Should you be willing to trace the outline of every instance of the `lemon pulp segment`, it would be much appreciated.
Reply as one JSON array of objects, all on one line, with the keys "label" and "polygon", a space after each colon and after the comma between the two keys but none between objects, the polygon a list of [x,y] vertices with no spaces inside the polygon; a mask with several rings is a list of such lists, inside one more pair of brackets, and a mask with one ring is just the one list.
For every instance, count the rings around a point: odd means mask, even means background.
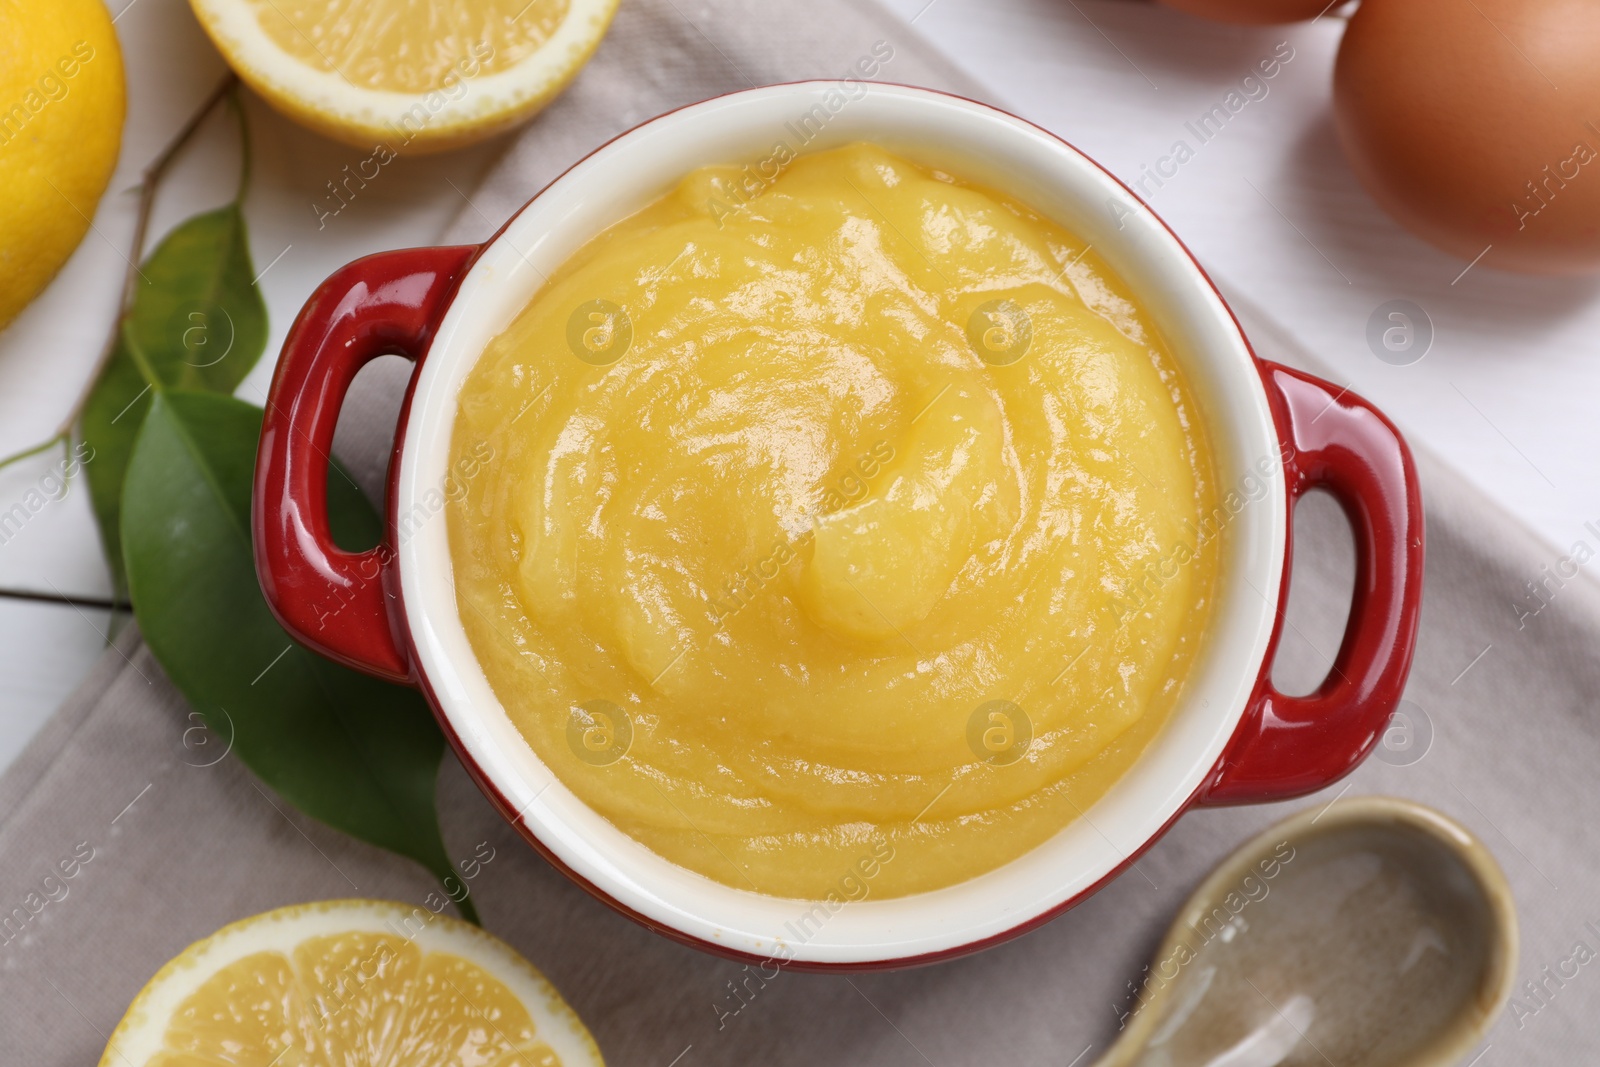
[{"label": "lemon pulp segment", "polygon": [[422,909],[383,901],[354,900],[290,906],[239,921],[190,946],[153,976],[132,1003],[101,1056],[101,1067],[545,1067],[599,1067],[600,1053],[582,1023],[543,977],[507,946],[472,926]]},{"label": "lemon pulp segment", "polygon": [[528,118],[552,100],[585,65],[610,25],[619,0],[189,0],[199,21],[237,74],[275,108],[312,129],[369,152],[363,184],[394,157],[439,151],[479,141]]},{"label": "lemon pulp segment", "polygon": [[567,15],[568,0],[250,0],[263,29],[279,47],[313,69],[334,71],[352,83],[365,88],[415,93],[441,88],[448,74],[465,59],[486,53],[480,64],[482,76],[511,68],[540,49]]}]

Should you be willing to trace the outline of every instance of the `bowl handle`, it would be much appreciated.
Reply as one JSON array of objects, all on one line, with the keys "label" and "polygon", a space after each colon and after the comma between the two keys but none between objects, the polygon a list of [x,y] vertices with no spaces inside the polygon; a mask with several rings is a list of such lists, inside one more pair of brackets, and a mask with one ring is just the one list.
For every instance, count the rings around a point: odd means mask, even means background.
[{"label": "bowl handle", "polygon": [[[1202,804],[1219,805],[1287,799],[1319,790],[1351,771],[1372,750],[1401,696],[1415,648],[1421,605],[1424,553],[1423,516],[1418,480],[1409,450],[1393,425],[1365,400],[1321,380],[1263,360],[1260,367],[1279,432],[1290,513],[1277,620],[1257,685],[1241,722],[1199,799]],[[1343,640],[1327,678],[1308,696],[1285,696],[1272,686],[1270,676],[1284,622],[1292,555],[1292,510],[1307,490],[1324,488],[1338,500],[1353,526],[1356,562],[1354,595]]]},{"label": "bowl handle", "polygon": [[[365,257],[337,270],[311,295],[288,334],[267,401],[255,471],[252,519],[257,574],[267,602],[277,619],[296,640],[333,660],[391,681],[413,680],[398,618],[390,610],[398,595],[391,531],[376,547],[360,552],[343,551],[332,540],[326,500],[330,452],[339,411],[358,369],[379,355],[398,354],[421,364],[436,325],[477,245],[399,250]],[[398,443],[391,459],[391,479],[398,454]]]}]

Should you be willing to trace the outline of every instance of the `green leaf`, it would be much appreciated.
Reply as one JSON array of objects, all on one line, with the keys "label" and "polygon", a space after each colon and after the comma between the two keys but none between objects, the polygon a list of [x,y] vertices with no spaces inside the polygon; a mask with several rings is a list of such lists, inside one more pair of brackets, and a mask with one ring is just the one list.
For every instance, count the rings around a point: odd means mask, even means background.
[{"label": "green leaf", "polygon": [[84,407],[79,430],[82,441],[91,447],[93,459],[85,466],[92,508],[99,527],[107,561],[118,593],[127,591],[120,530],[123,485],[134,442],[152,402],[152,388],[129,356],[125,343],[119,343]]},{"label": "green leaf", "polygon": [[[169,388],[232,393],[257,362],[265,348],[268,314],[254,283],[245,222],[237,203],[192,217],[172,231],[145,260],[135,290],[131,313],[112,355],[85,404],[80,431],[96,457],[87,469],[92,505],[117,590],[127,588],[120,533],[121,492],[131,449],[156,391]],[[133,357],[135,343],[142,360]]]},{"label": "green leaf", "polygon": [[266,346],[267,310],[253,279],[246,224],[237,202],[219,209],[191,217],[168,234],[146,260],[136,285],[130,325],[141,352],[162,385],[171,388],[232,394],[258,360]]},{"label": "green leaf", "polygon": [[[128,468],[121,519],[129,583],[143,637],[169,676],[221,737],[233,736],[233,750],[259,777],[300,810],[361,839],[412,858],[443,879],[453,873],[440,836],[435,807],[435,783],[444,743],[430,712],[416,691],[387,684],[336,665],[296,645],[273,618],[256,582],[249,530],[251,484],[262,411],[248,404],[216,394],[173,392],[156,395],[144,422]],[[330,515],[345,534],[375,539],[381,520],[349,480],[335,476],[328,492]]]}]

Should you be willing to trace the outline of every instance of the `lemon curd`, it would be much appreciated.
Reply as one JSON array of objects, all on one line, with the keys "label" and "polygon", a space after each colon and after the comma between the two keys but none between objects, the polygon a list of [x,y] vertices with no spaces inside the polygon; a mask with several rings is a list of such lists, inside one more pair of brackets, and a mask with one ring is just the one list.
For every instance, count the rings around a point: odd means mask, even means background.
[{"label": "lemon curd", "polygon": [[1079,817],[1131,764],[1176,703],[1209,619],[1218,569],[1213,458],[1184,379],[1137,300],[1080,239],[1023,206],[865,143],[749,168],[709,167],[690,174],[666,197],[594,238],[555,273],[469,372],[460,394],[451,461],[471,474],[445,504],[460,617],[490,685],[533,749],[577,796],[659,855],[732,886],[805,899],[886,897],[950,885],[1014,859]]}]

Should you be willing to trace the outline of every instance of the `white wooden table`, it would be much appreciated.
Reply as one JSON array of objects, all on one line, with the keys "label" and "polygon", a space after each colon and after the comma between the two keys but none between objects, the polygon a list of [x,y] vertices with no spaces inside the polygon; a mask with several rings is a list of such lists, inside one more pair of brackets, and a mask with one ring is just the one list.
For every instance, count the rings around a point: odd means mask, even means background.
[{"label": "white wooden table", "polygon": [[[1137,186],[1226,286],[1267,310],[1419,442],[1448,458],[1549,543],[1552,563],[1578,540],[1600,543],[1583,525],[1600,517],[1600,481],[1589,474],[1600,440],[1592,403],[1600,394],[1600,280],[1526,279],[1477,268],[1435,252],[1401,231],[1366,198],[1341,160],[1331,125],[1328,88],[1341,22],[1248,31],[1214,26],[1124,0],[886,0],[907,21],[906,35],[922,34],[992,90],[993,100],[1062,135]],[[224,68],[181,0],[111,0],[129,71],[129,112],[120,167],[87,239],[52,288],[0,337],[0,454],[48,436],[82,387],[107,331],[132,234],[137,175],[223,75]],[[251,100],[256,169],[247,208],[253,254],[271,319],[268,355],[239,392],[256,403],[263,400],[272,358],[303,299],[332,269],[363,253],[435,241],[498,152],[494,144],[440,157],[391,163],[348,208],[319,228],[316,208],[329,181],[364,155],[301,131]],[[0,768],[9,763],[97,657],[119,619],[81,479],[0,540]],[[208,126],[169,179],[151,226],[156,236],[199,209],[227,201],[235,181],[232,121],[223,112]],[[1397,299],[1424,311],[1433,337],[1424,359],[1381,359],[1368,341],[1369,319]],[[1264,59],[1277,57],[1281,68],[1226,124],[1202,140],[1194,124]],[[0,472],[0,514],[41,484],[60,457],[54,454]],[[1180,139],[1193,151],[1180,165],[1173,150]]]}]

